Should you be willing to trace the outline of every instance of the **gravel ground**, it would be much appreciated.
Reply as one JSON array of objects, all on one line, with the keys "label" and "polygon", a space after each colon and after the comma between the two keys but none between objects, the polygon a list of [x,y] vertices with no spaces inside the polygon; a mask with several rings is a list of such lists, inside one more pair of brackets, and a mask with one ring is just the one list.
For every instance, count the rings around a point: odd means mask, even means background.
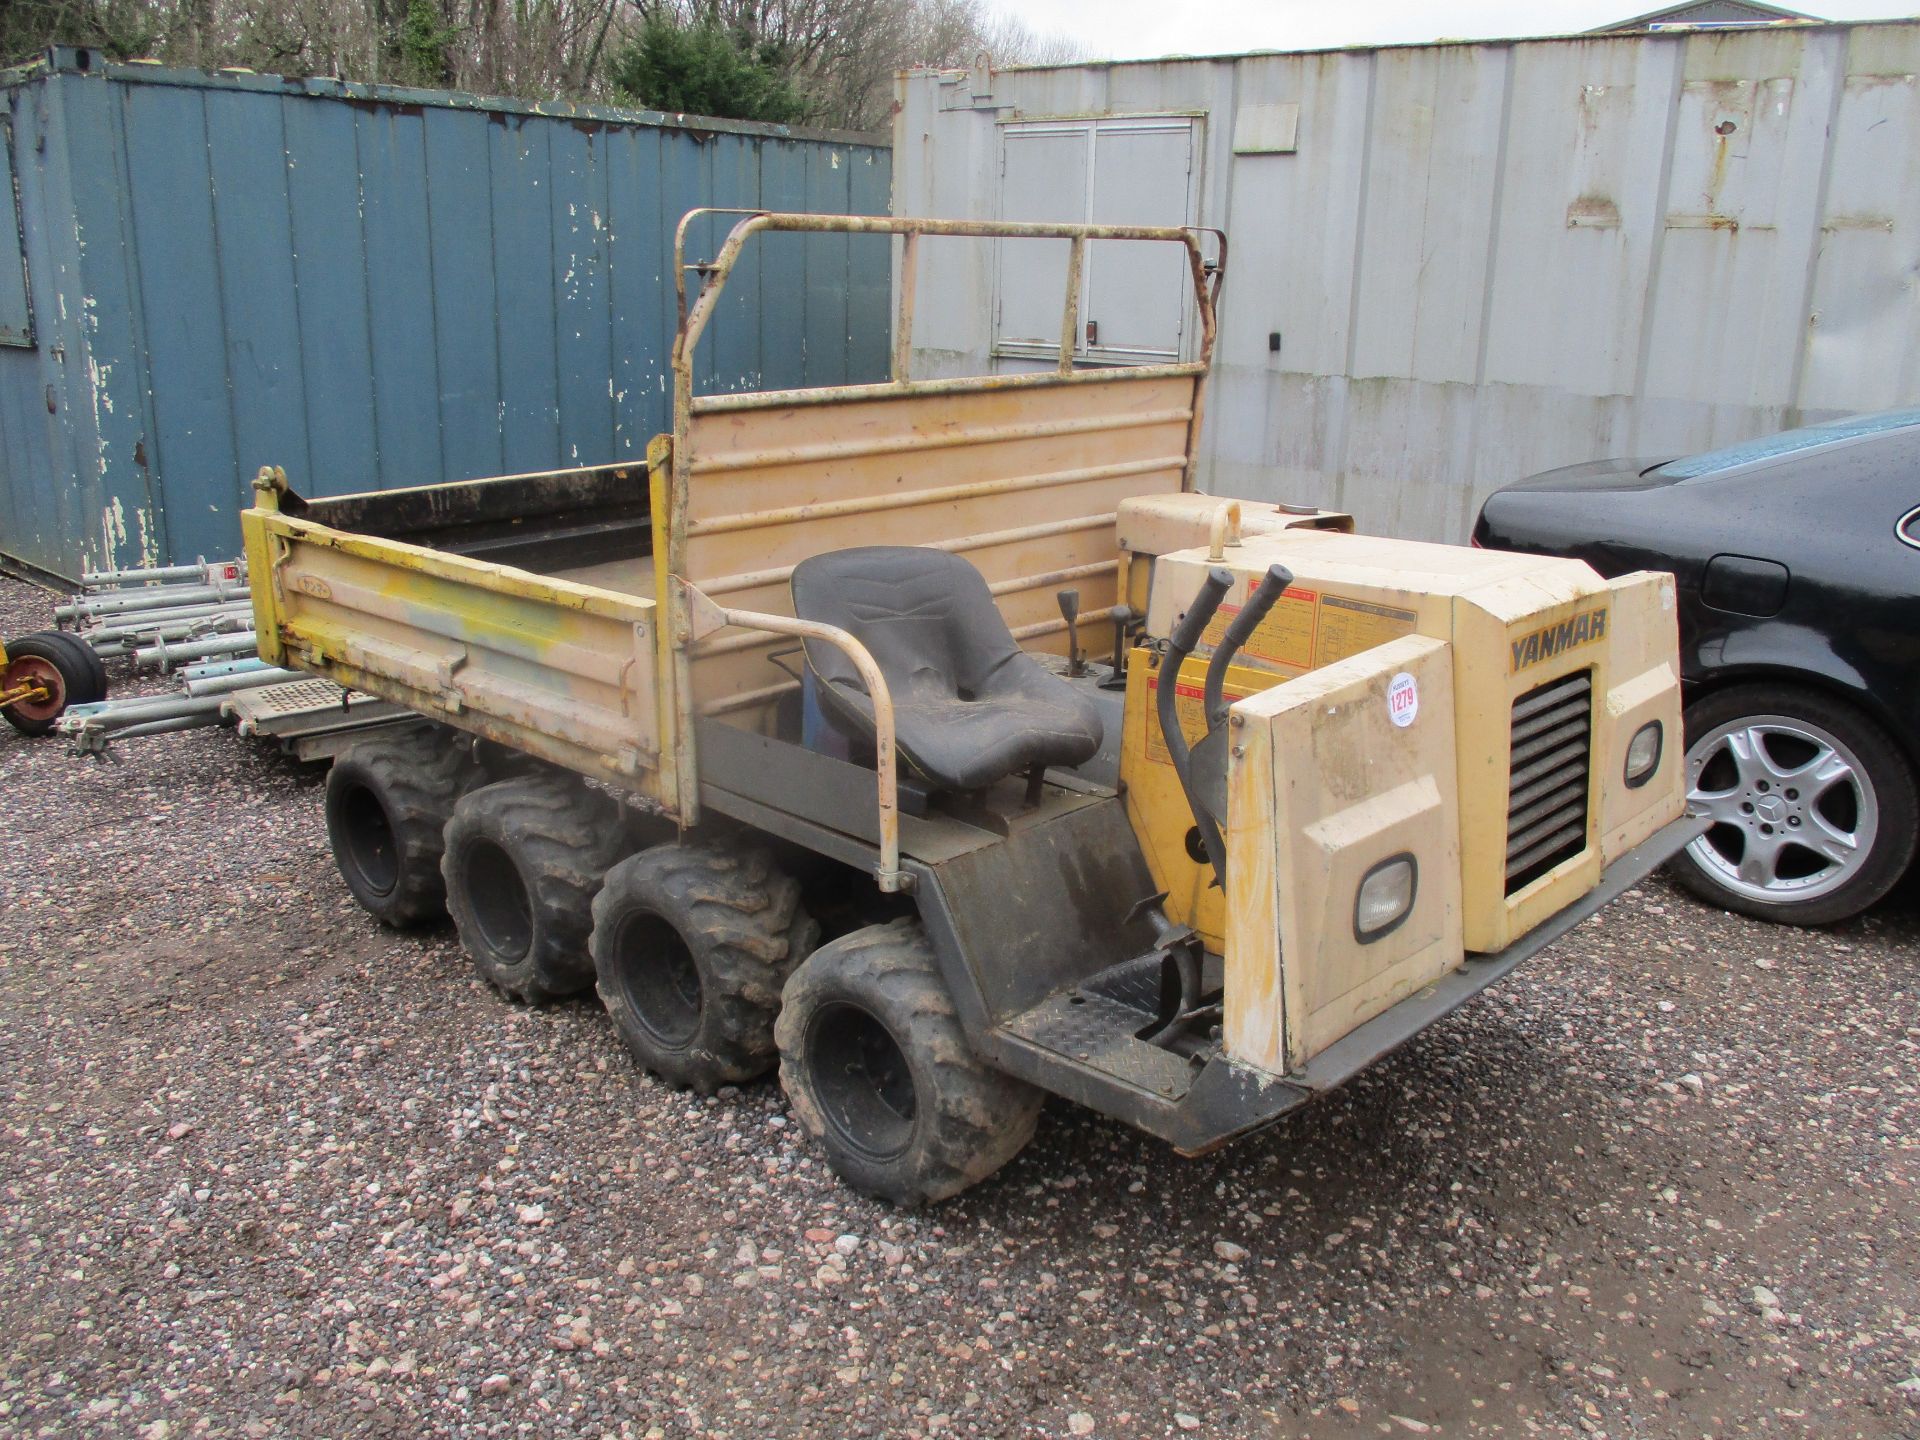
[{"label": "gravel ground", "polygon": [[[1820,934],[1772,928],[1712,911],[1653,881],[1336,1096],[1217,1156],[1187,1162],[1121,1126],[1055,1103],[1028,1151],[991,1183],[927,1214],[896,1213],[839,1188],[770,1083],[704,1100],[636,1074],[595,1003],[514,1009],[478,983],[449,930],[384,932],[353,906],[329,862],[317,775],[222,730],[128,742],[108,765],[0,733],[0,783],[13,824],[0,871],[0,1255],[0,1432],[21,1436],[830,1435],[1920,1435],[1915,1051],[1920,1040],[1920,902],[1910,891],[1858,923]],[[2,582],[0,633],[43,627],[49,598]]]}]

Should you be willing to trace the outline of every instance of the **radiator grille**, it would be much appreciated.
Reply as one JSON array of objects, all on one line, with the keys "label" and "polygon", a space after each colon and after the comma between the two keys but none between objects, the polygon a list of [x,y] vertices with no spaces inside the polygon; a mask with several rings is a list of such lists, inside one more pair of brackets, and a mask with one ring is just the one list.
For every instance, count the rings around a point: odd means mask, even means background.
[{"label": "radiator grille", "polygon": [[1585,847],[1591,742],[1592,673],[1584,670],[1552,681],[1521,696],[1513,705],[1506,861],[1506,892],[1509,896]]}]

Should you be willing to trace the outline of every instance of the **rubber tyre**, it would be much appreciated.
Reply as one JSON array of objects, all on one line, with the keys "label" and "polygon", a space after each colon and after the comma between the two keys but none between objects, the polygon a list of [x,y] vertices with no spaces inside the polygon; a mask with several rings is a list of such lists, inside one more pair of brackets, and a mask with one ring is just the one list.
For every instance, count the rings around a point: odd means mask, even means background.
[{"label": "rubber tyre", "polygon": [[45,638],[55,638],[64,643],[86,668],[94,679],[87,699],[71,698],[69,704],[90,703],[106,699],[109,693],[109,680],[104,662],[94,648],[80,635],[66,631],[39,632]]},{"label": "rubber tyre", "polygon": [[52,668],[59,680],[60,692],[54,699],[57,703],[31,713],[19,705],[6,705],[0,712],[21,734],[35,736],[49,733],[65,710],[72,705],[91,703],[105,698],[104,671],[86,643],[59,631],[36,632],[6,644],[9,665],[23,659],[37,660]]},{"label": "rubber tyre", "polygon": [[1850,918],[1877,902],[1899,881],[1913,859],[1920,834],[1920,808],[1913,770],[1895,743],[1878,724],[1850,704],[1811,689],[1746,684],[1710,693],[1685,709],[1690,761],[1695,738],[1747,716],[1778,715],[1809,722],[1841,741],[1858,758],[1879,811],[1878,832],[1860,871],[1838,888],[1804,901],[1764,901],[1727,888],[1687,850],[1672,861],[1672,873],[1685,888],[1712,905],[1771,922],[1799,926],[1822,926]]},{"label": "rubber tyre", "polygon": [[924,932],[916,920],[903,919],[853,932],[818,949],[788,980],[776,1029],[783,1087],[803,1128],[822,1143],[833,1171],[858,1192],[905,1207],[938,1202],[984,1180],[1016,1156],[1032,1137],[1044,1097],[1038,1089],[988,1067],[970,1048]]},{"label": "rubber tyre", "polygon": [[330,847],[343,881],[362,908],[386,925],[405,928],[446,918],[446,887],[442,873],[443,831],[462,793],[479,777],[463,738],[439,727],[421,727],[373,736],[356,743],[335,760],[326,782],[325,815]]},{"label": "rubber tyre", "polygon": [[644,851],[613,866],[593,904],[591,948],[601,1000],[637,1063],[670,1082],[706,1093],[764,1075],[777,1061],[774,1026],[786,980],[819,942],[819,926],[801,905],[801,886],[755,844],[724,848],[674,842]]},{"label": "rubber tyre", "polygon": [[448,905],[463,945],[484,979],[512,999],[536,1005],[589,988],[595,977],[588,947],[593,899],[609,869],[632,849],[624,806],[564,772],[550,771],[486,784],[461,797],[445,830],[442,863]]}]

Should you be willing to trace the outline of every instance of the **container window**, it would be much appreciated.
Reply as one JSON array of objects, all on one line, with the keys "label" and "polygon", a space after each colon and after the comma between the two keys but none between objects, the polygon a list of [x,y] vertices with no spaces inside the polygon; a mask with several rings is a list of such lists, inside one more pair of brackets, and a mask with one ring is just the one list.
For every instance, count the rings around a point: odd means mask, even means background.
[{"label": "container window", "polygon": [[[1178,226],[1196,223],[1196,119],[1190,116],[1016,122],[1001,126],[1002,162],[998,217],[1006,220]],[[1176,246],[1107,240],[1089,242],[1074,333],[1073,359],[1091,365],[1168,363],[1191,353],[1191,279],[1185,255]],[[1046,361],[1059,359],[1066,286],[1067,240],[1008,240],[998,242],[993,348],[999,356]]]},{"label": "container window", "polygon": [[27,279],[24,239],[14,165],[13,128],[10,120],[0,120],[0,192],[4,192],[4,201],[0,203],[0,345],[32,346],[34,342],[32,318]]}]

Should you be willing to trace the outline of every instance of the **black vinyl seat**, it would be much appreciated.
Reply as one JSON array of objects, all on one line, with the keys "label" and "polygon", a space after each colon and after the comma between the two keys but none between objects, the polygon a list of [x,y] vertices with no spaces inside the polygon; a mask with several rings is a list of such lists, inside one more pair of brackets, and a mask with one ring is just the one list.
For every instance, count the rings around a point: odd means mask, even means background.
[{"label": "black vinyl seat", "polygon": [[[792,572],[791,590],[796,616],[847,630],[871,652],[892,694],[898,748],[907,762],[938,789],[969,791],[1036,766],[1072,767],[1094,757],[1103,739],[1103,725],[1093,703],[1018,647],[978,570],[960,556],[926,548],[876,546],[845,549],[804,560]],[[852,660],[831,644],[810,640],[804,646],[821,707],[832,724],[853,738],[873,739],[872,702]]]}]

